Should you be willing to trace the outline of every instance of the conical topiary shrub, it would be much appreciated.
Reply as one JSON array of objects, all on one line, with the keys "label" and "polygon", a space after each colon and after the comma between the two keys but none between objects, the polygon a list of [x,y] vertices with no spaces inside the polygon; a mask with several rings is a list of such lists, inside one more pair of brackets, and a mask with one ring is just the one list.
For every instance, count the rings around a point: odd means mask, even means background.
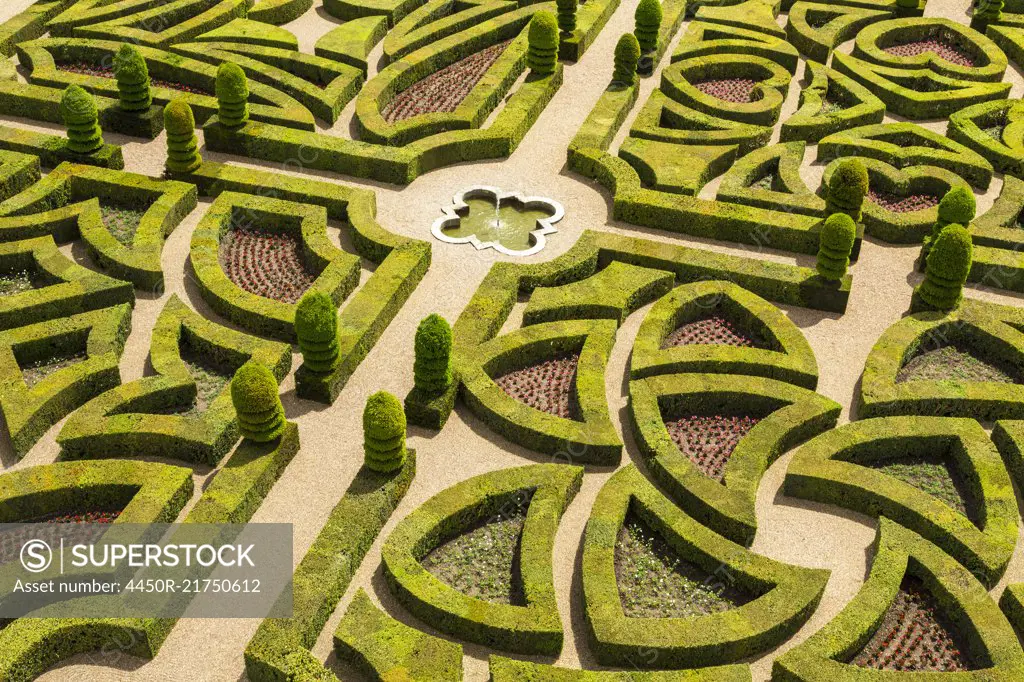
[{"label": "conical topiary shrub", "polygon": [[856,239],[856,225],[851,217],[843,213],[836,213],[826,218],[819,235],[819,250],[817,256],[817,273],[827,279],[837,281],[844,277],[848,269],[850,256]]},{"label": "conical topiary shrub", "polygon": [[968,187],[961,185],[951,189],[943,196],[938,206],[938,218],[932,230],[931,240],[935,239],[946,226],[953,224],[968,225],[976,217],[976,199],[972,191]]},{"label": "conical topiary shrub", "polygon": [[969,231],[962,225],[954,224],[946,226],[934,241],[926,259],[925,279],[915,292],[923,302],[934,308],[941,310],[951,310],[961,303],[963,287],[971,268],[973,255],[973,247]]},{"label": "conical topiary shrub", "polygon": [[81,154],[88,154],[101,148],[104,143],[102,136],[102,132],[98,123],[98,113],[95,101],[91,95],[78,85],[70,85],[64,91],[60,104],[60,110],[62,118],[68,130],[68,149],[73,152]]},{"label": "conical topiary shrub", "polygon": [[113,62],[113,67],[119,93],[119,105],[122,110],[131,112],[148,110],[152,102],[150,86],[150,79],[146,62],[136,48],[128,43],[124,43],[115,56]]},{"label": "conical topiary shrub", "polygon": [[435,394],[445,391],[453,382],[452,360],[451,356],[452,346],[452,330],[447,321],[439,315],[432,314],[422,320],[416,331],[414,348],[415,352],[414,371],[416,389],[428,394]]},{"label": "conical topiary shrub", "polygon": [[1005,4],[1004,0],[981,0],[976,5],[971,24],[975,29],[987,27],[987,25],[1001,21]]},{"label": "conical topiary shrub", "polygon": [[402,404],[394,395],[384,391],[380,391],[370,396],[365,404],[363,416],[365,466],[378,472],[390,472],[398,469],[404,464],[406,456],[406,418]]},{"label": "conical topiary shrub", "polygon": [[314,372],[329,373],[337,367],[340,360],[338,334],[337,312],[331,297],[324,292],[310,291],[303,295],[297,306],[295,318],[295,330],[305,367]]},{"label": "conical topiary shrub", "polygon": [[184,100],[174,99],[164,109],[164,125],[167,136],[167,153],[166,168],[169,173],[187,173],[193,171],[201,165],[202,159],[198,151],[198,141],[195,132],[195,122],[191,108]]},{"label": "conical topiary shrub", "polygon": [[218,118],[220,123],[228,127],[238,127],[244,125],[248,119],[248,101],[249,92],[246,75],[238,65],[231,62],[222,62],[218,69],[216,80],[216,94],[219,106]]},{"label": "conical topiary shrub", "polygon": [[531,19],[528,32],[528,64],[531,71],[537,75],[544,76],[554,73],[557,64],[559,44],[558,23],[555,15],[548,11],[538,11]]},{"label": "conical topiary shrub", "polygon": [[558,26],[562,36],[566,37],[571,36],[577,25],[577,18],[578,0],[556,0],[557,18]]},{"label": "conical topiary shrub", "polygon": [[660,29],[663,17],[662,7],[659,0],[640,0],[635,12],[635,35],[638,41],[641,52],[645,53],[654,52],[657,48]]},{"label": "conical topiary shrub", "polygon": [[838,164],[829,181],[826,202],[826,212],[828,216],[837,213],[844,213],[852,218],[856,222],[860,222],[862,215],[862,208],[864,200],[867,195],[869,183],[867,170],[862,162],[854,157],[843,160]]},{"label": "conical topiary shrub", "polygon": [[278,382],[270,370],[260,363],[250,360],[237,370],[231,382],[231,398],[237,414],[240,433],[243,437],[259,443],[274,441],[283,433],[286,423],[284,410],[278,392]]},{"label": "conical topiary shrub", "polygon": [[640,48],[636,37],[630,33],[622,35],[616,45],[614,52],[614,63],[613,82],[625,85],[632,85],[636,82],[637,66],[640,56]]}]

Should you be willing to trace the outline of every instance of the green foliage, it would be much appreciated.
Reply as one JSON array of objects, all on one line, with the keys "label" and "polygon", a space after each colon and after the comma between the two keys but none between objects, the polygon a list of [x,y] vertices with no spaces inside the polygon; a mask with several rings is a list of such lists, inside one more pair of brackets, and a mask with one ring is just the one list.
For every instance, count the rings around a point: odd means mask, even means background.
[{"label": "green foliage", "polygon": [[922,300],[929,305],[940,310],[949,310],[956,307],[962,301],[962,289],[971,268],[973,253],[972,241],[968,230],[962,225],[952,224],[943,229],[933,242],[926,260],[925,280],[916,290]]},{"label": "green foliage", "polygon": [[559,35],[559,26],[555,15],[549,11],[539,11],[533,17],[529,25],[528,36],[528,65],[532,72],[540,76],[546,76],[554,73],[558,57]]},{"label": "green foliage", "polygon": [[1005,4],[1004,0],[984,0],[978,4],[974,14],[974,20],[986,23],[998,23],[1002,18],[1002,14]]},{"label": "green foliage", "polygon": [[164,124],[167,135],[167,151],[166,170],[172,173],[188,173],[198,168],[202,163],[202,158],[198,151],[198,140],[195,134],[195,123],[192,110],[188,103],[182,99],[174,99],[164,109]]},{"label": "green foliage", "polygon": [[614,63],[613,82],[629,85],[633,85],[636,81],[637,66],[640,56],[641,48],[636,36],[630,33],[622,34],[616,45],[614,52]]},{"label": "green foliage", "polygon": [[115,56],[113,62],[113,68],[118,87],[120,108],[125,111],[145,111],[151,106],[152,100],[150,88],[150,79],[147,64],[136,48],[128,43],[124,43]]},{"label": "green foliage", "polygon": [[93,152],[101,148],[104,143],[98,120],[97,106],[93,97],[78,85],[70,85],[65,89],[60,104],[60,111],[63,120],[68,129],[68,149],[75,153],[86,154]]},{"label": "green foliage", "polygon": [[304,364],[309,370],[322,373],[331,371],[336,368],[340,360],[339,348],[337,311],[331,297],[323,291],[308,291],[298,303],[295,316],[295,332],[303,357]]},{"label": "green foliage", "polygon": [[575,31],[577,24],[577,18],[578,0],[556,0],[558,26],[563,36],[569,36]]},{"label": "green foliage", "polygon": [[404,464],[406,456],[406,418],[402,404],[394,395],[385,391],[379,391],[368,398],[363,413],[364,445],[365,465],[374,471],[385,472],[397,470]]},{"label": "green foliage", "polygon": [[642,52],[647,53],[655,51],[658,45],[658,38],[663,16],[662,6],[659,0],[640,0],[635,12],[635,34]]},{"label": "green foliage", "polygon": [[250,360],[236,371],[231,384],[231,393],[232,401],[238,416],[239,429],[243,437],[259,442],[271,442],[282,434],[286,425],[284,410],[279,397],[277,380],[267,367],[257,362]]},{"label": "green foliage", "polygon": [[868,190],[868,176],[866,168],[860,160],[855,158],[850,158],[840,163],[831,177],[826,198],[826,211],[828,215],[836,213],[845,213],[856,222],[861,221],[861,209]]},{"label": "green foliage", "polygon": [[938,219],[933,228],[932,239],[936,238],[945,227],[951,224],[968,225],[976,217],[976,200],[974,194],[968,187],[962,185],[953,188],[943,196],[938,207]]},{"label": "green foliage", "polygon": [[238,65],[231,62],[222,62],[218,68],[216,80],[216,94],[219,106],[218,118],[221,123],[228,127],[240,127],[246,123],[249,117],[248,102],[249,90],[245,73]]},{"label": "green foliage", "polygon": [[906,9],[917,9],[920,3],[919,0],[897,0],[896,5],[901,8]]},{"label": "green foliage", "polygon": [[851,217],[844,213],[835,213],[828,217],[823,224],[820,234],[820,245],[817,257],[817,270],[819,274],[827,279],[838,281],[845,276],[849,263],[850,256],[856,237],[856,225]]},{"label": "green foliage", "polygon": [[416,388],[428,394],[437,394],[447,389],[453,381],[452,360],[452,331],[448,322],[440,315],[432,314],[422,320],[417,329],[415,337],[415,350],[414,371]]}]

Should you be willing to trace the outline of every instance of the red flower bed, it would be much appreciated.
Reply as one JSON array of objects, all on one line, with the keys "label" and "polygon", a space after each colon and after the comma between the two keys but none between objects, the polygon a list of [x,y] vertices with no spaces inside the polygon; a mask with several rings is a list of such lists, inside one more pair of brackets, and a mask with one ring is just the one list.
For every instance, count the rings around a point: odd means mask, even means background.
[{"label": "red flower bed", "polygon": [[[114,78],[113,67],[79,62],[75,63],[57,64],[60,70],[83,75],[106,78]],[[195,86],[151,78],[150,82],[152,88],[165,88],[187,93],[212,96],[212,93]]]},{"label": "red flower bed", "polygon": [[300,257],[298,240],[289,235],[255,230],[237,228],[228,232],[222,241],[220,251],[221,264],[229,279],[244,290],[257,295],[287,303],[296,303],[316,279],[316,275],[308,270]]},{"label": "red flower bed", "polygon": [[706,94],[724,101],[736,103],[748,103],[752,101],[753,92],[757,82],[751,79],[735,78],[733,79],[717,79],[698,82],[693,84],[697,89]]},{"label": "red flower bed", "polygon": [[717,316],[713,316],[681,325],[666,338],[662,346],[662,349],[686,345],[726,345],[740,347],[760,347],[759,343],[749,336],[738,330],[732,323],[725,319]]},{"label": "red flower bed", "polygon": [[910,42],[885,48],[885,52],[898,57],[912,57],[931,52],[953,64],[965,67],[974,67],[976,61],[942,36],[934,39]]},{"label": "red flower bed", "polygon": [[446,67],[426,77],[397,94],[384,108],[381,113],[388,124],[429,113],[450,113],[459,106],[487,71],[500,56],[511,41],[506,41],[485,49]]},{"label": "red flower bed", "polygon": [[706,476],[719,482],[723,481],[725,467],[733,451],[740,441],[761,419],[747,416],[705,416],[695,415],[664,422],[672,439],[679,448]]},{"label": "red flower bed", "polygon": [[575,419],[577,414],[574,392],[574,386],[579,357],[578,353],[548,360],[498,377],[494,380],[509,396],[534,408],[562,418]]},{"label": "red flower bed", "polygon": [[87,511],[87,512],[72,514],[57,514],[40,518],[32,522],[59,523],[100,523],[102,524],[111,523],[118,518],[120,511]]},{"label": "red flower bed", "polygon": [[868,199],[886,210],[897,213],[905,213],[925,210],[937,206],[941,200],[939,196],[925,194],[915,194],[907,196],[899,196],[870,189],[868,193]]},{"label": "red flower bed", "polygon": [[919,579],[907,575],[904,579],[897,597],[884,616],[882,624],[865,647],[851,662],[855,665],[883,670],[910,672],[946,672],[965,671],[970,669],[969,661],[961,651],[945,624],[936,599]]}]

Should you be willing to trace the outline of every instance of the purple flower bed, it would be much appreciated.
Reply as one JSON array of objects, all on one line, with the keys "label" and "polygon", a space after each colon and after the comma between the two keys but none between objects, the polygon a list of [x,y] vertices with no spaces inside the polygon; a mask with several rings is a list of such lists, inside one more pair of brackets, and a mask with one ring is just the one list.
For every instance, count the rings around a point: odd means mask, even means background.
[{"label": "purple flower bed", "polygon": [[695,87],[703,93],[727,102],[740,103],[748,103],[752,101],[753,92],[758,82],[750,79],[736,78],[732,79],[715,79],[692,83]]},{"label": "purple flower bed", "polygon": [[719,482],[723,482],[725,466],[739,442],[761,419],[747,416],[707,416],[693,415],[665,422],[670,436],[680,450],[708,477]]},{"label": "purple flower bed", "polygon": [[885,52],[898,57],[913,57],[930,52],[947,61],[958,66],[975,67],[975,60],[956,46],[943,37],[938,37],[931,39],[906,43],[885,48]]},{"label": "purple flower bed", "polygon": [[[58,68],[63,71],[89,76],[114,79],[113,66],[104,66],[80,62],[72,63],[57,64]],[[214,94],[199,87],[150,78],[151,88],[164,88],[192,94],[212,96]]]},{"label": "purple flower bed", "polygon": [[923,194],[914,194],[906,196],[899,196],[870,189],[868,193],[868,199],[882,208],[895,213],[906,213],[930,209],[938,205],[941,198],[935,195]]},{"label": "purple flower bed", "polygon": [[308,270],[300,257],[298,241],[289,235],[255,230],[237,228],[230,231],[222,241],[220,251],[221,265],[230,280],[244,290],[257,295],[287,303],[296,303],[316,279],[316,275]]},{"label": "purple flower bed", "polygon": [[713,316],[684,324],[668,335],[662,345],[663,349],[686,345],[726,345],[740,347],[761,347],[759,343],[727,320],[717,316]]},{"label": "purple flower bed", "polygon": [[534,408],[562,418],[575,419],[577,415],[574,393],[574,386],[579,357],[578,353],[548,360],[498,377],[494,380],[509,396]]}]

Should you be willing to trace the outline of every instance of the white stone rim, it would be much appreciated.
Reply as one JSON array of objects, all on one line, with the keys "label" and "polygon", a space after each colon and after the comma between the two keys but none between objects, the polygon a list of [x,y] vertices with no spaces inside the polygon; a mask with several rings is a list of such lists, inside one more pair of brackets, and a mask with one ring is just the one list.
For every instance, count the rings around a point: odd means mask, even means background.
[{"label": "white stone rim", "polygon": [[[453,197],[451,206],[442,206],[443,215],[434,222],[431,231],[435,238],[446,243],[459,244],[470,243],[478,250],[491,248],[507,256],[528,256],[539,252],[546,244],[546,236],[558,232],[554,225],[564,217],[564,207],[558,202],[550,198],[538,196],[525,196],[518,192],[502,192],[498,187],[477,185],[457,193]],[[450,237],[443,230],[459,223],[462,219],[459,211],[468,210],[467,198],[493,198],[496,204],[507,201],[518,202],[524,210],[535,209],[548,209],[552,211],[552,215],[546,218],[538,218],[536,228],[529,233],[535,238],[535,242],[529,249],[521,250],[510,249],[495,241],[481,241],[475,234],[464,237]]]}]

